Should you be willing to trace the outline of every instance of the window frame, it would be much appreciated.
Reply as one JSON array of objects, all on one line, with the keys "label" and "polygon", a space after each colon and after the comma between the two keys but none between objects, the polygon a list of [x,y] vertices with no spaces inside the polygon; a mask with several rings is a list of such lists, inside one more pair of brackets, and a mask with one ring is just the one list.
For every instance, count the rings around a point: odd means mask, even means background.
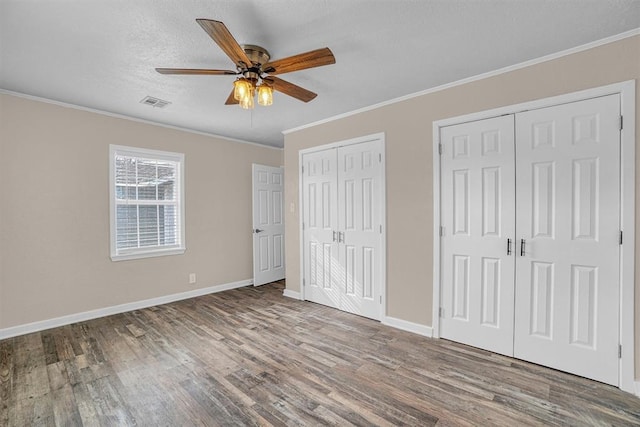
[{"label": "window frame", "polygon": [[[110,257],[112,261],[119,261],[182,254],[186,251],[185,234],[185,213],[184,154],[150,149],[110,144],[109,149],[109,198],[110,210]],[[123,156],[177,162],[176,173],[178,191],[177,212],[179,216],[177,233],[179,237],[179,244],[164,248],[156,246],[148,248],[130,248],[122,250],[117,250],[117,233],[116,214],[118,204],[116,200],[116,156]],[[151,203],[155,207],[157,204]]]}]

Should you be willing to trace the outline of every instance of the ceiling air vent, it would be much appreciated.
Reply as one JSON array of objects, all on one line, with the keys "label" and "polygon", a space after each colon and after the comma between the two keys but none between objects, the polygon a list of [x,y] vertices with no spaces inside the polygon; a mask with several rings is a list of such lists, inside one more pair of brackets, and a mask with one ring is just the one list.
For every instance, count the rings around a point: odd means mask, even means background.
[{"label": "ceiling air vent", "polygon": [[170,104],[171,104],[171,102],[159,99],[154,97],[148,96],[147,96],[141,100],[140,103],[154,107],[159,108],[163,108]]}]

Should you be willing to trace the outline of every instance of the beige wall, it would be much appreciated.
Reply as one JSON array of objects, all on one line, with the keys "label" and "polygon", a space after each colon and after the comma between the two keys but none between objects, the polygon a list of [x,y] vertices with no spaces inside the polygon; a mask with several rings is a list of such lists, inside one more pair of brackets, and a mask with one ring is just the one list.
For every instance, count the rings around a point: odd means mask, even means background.
[{"label": "beige wall", "polygon": [[[287,209],[286,235],[287,288],[298,292],[300,288],[298,186],[298,150],[379,132],[386,133],[387,216],[387,312],[389,316],[424,325],[432,325],[432,253],[433,237],[432,123],[437,120],[582,90],[618,82],[640,78],[640,35],[547,62],[407,100],[285,135],[285,206],[296,205],[295,213]],[[636,292],[636,335],[636,347],[640,347],[640,288]],[[636,96],[637,123],[640,123],[640,95]],[[640,366],[640,351],[636,351],[638,365]],[[636,226],[639,234],[636,238],[640,243],[640,227]]]},{"label": "beige wall", "polygon": [[[0,329],[111,306],[252,278],[251,167],[252,162],[276,166],[282,165],[282,151],[229,141],[16,97],[0,94]],[[184,255],[115,262],[110,261],[108,158],[111,143],[185,153],[186,251]],[[197,274],[197,285],[188,285],[188,275],[191,271]]]}]

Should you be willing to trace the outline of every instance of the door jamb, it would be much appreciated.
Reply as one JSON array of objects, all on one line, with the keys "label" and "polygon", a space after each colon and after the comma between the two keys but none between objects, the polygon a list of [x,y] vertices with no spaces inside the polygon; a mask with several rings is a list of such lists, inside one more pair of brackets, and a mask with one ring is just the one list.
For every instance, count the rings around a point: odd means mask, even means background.
[{"label": "door jamb", "polygon": [[300,289],[300,300],[306,300],[305,296],[304,273],[304,231],[303,227],[304,213],[303,186],[303,156],[306,154],[370,141],[379,140],[381,144],[381,165],[382,175],[381,186],[382,202],[381,222],[382,226],[381,241],[382,250],[381,255],[381,281],[380,292],[381,300],[380,317],[379,321],[383,322],[386,318],[387,309],[386,294],[387,276],[386,269],[387,251],[386,236],[387,232],[386,215],[386,157],[385,132],[378,133],[349,139],[304,149],[298,151],[299,179],[298,190],[299,221],[298,219],[299,231],[299,255],[300,275],[299,279]]},{"label": "door jamb", "polygon": [[634,324],[635,306],[634,302],[635,286],[635,153],[635,80],[627,81],[571,93],[445,119],[433,122],[433,192],[434,196],[433,227],[434,244],[433,249],[433,290],[432,315],[433,337],[440,338],[440,324],[439,320],[441,275],[441,240],[440,236],[441,208],[440,156],[439,152],[440,136],[440,128],[447,126],[548,107],[614,94],[620,94],[621,114],[624,118],[624,124],[621,134],[621,158],[620,181],[621,213],[620,222],[624,235],[620,256],[620,343],[623,350],[620,358],[619,371],[619,389],[640,395],[640,389],[635,390],[635,347]]}]

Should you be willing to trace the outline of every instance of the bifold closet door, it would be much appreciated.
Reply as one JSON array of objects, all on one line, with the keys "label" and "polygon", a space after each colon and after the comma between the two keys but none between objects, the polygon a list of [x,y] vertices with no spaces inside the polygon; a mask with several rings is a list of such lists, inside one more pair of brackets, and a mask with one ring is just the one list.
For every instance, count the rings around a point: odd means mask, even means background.
[{"label": "bifold closet door", "polygon": [[382,259],[383,176],[382,163],[382,142],[378,139],[304,154],[302,158],[303,168],[302,174],[303,224],[303,241],[304,299],[377,320],[381,319]]},{"label": "bifold closet door", "polygon": [[305,299],[336,308],[340,307],[340,292],[334,271],[340,266],[336,234],[338,229],[337,190],[337,154],[335,148],[306,154],[303,158],[303,245],[304,257],[303,261],[305,288]]},{"label": "bifold closet door", "polygon": [[441,212],[443,235],[441,239],[442,281],[441,295],[442,305],[440,332],[442,337],[506,355],[513,355],[513,326],[515,226],[514,124],[514,117],[510,115],[441,128],[442,153],[441,158]]},{"label": "bifold closet door", "polygon": [[515,337],[514,353],[516,357],[611,384],[618,385],[619,301],[620,163],[619,94],[516,114],[517,172],[517,214],[518,252],[516,268]]},{"label": "bifold closet door", "polygon": [[338,160],[338,216],[340,237],[339,251],[341,268],[335,271],[342,293],[342,310],[374,319],[380,319],[381,260],[382,206],[381,198],[382,190],[382,176],[381,153],[382,147],[380,141],[370,141],[337,148]]}]

